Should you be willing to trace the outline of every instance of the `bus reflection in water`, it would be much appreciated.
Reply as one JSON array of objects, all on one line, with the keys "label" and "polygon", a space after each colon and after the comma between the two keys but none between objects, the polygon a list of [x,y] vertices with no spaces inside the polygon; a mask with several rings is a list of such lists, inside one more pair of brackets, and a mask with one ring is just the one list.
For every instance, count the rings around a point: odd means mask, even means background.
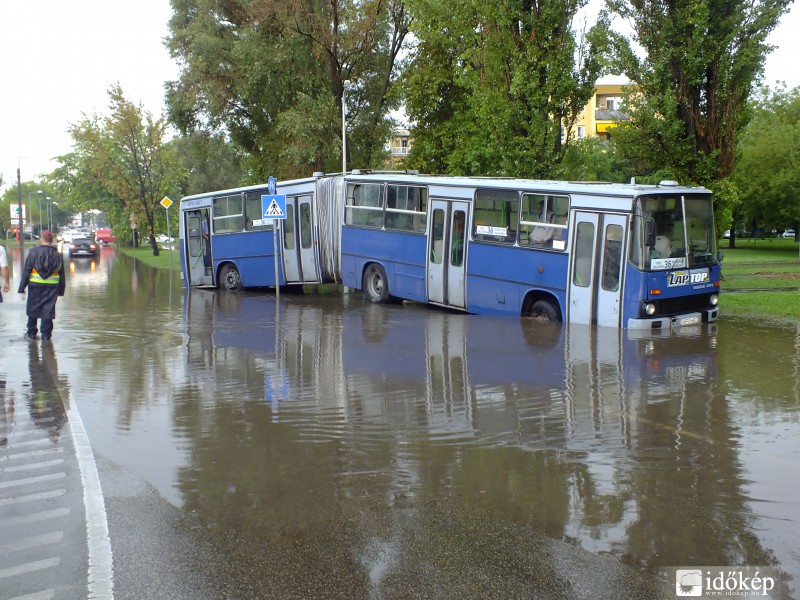
[{"label": "bus reflection in water", "polygon": [[[353,173],[294,180],[278,184],[278,193],[286,197],[285,220],[264,219],[261,197],[267,193],[265,185],[185,197],[181,202],[182,274],[186,285],[220,287],[233,291],[248,287],[336,283],[360,290],[371,303],[381,304],[409,300],[438,305],[470,313],[537,317],[544,320],[649,330],[677,328],[716,321],[720,276],[711,193],[705,188],[683,187],[667,180],[658,185],[584,183],[512,179],[427,176],[410,173]],[[206,218],[210,223],[211,269],[204,269],[202,256],[209,247],[203,242],[201,225]]]},{"label": "bus reflection in water", "polygon": [[[198,376],[220,369],[247,370],[237,378],[265,380],[265,397],[275,401],[274,409],[298,410],[298,398],[314,397],[310,410],[337,407],[345,414],[405,419],[410,415],[425,414],[429,431],[443,430],[475,439],[495,434],[524,445],[545,443],[567,448],[608,443],[612,438],[622,442],[633,434],[639,402],[657,401],[684,402],[687,398],[685,386],[693,383],[703,386],[716,375],[716,324],[685,328],[682,335],[661,336],[644,332],[530,321],[521,323],[500,317],[480,317],[422,309],[372,306],[354,298],[293,296],[282,300],[276,328],[274,297],[258,294],[216,294],[198,290],[185,293],[187,363]],[[407,411],[409,399],[424,402],[425,412]],[[209,401],[224,390],[208,389]],[[406,407],[393,413],[393,405]]]},{"label": "bus reflection in water", "polygon": [[[667,336],[647,331],[469,315],[419,306],[375,306],[356,296],[284,296],[277,307],[273,295],[252,293],[228,294],[188,289],[185,294],[185,390],[178,389],[180,426],[207,432],[214,439],[193,438],[199,455],[217,463],[220,440],[236,440],[235,464],[198,463],[182,482],[185,494],[225,494],[233,488],[249,502],[297,514],[296,505],[309,500],[309,486],[317,486],[326,502],[331,492],[346,505],[368,496],[370,509],[387,512],[412,510],[424,526],[442,526],[429,511],[431,501],[446,512],[486,506],[490,525],[518,523],[521,531],[542,533],[598,553],[608,553],[636,568],[678,564],[686,554],[733,565],[744,543],[754,565],[767,554],[754,527],[731,397],[717,375],[717,324],[696,325]],[[353,527],[374,525],[367,512],[354,511]],[[272,477],[254,476],[251,467],[269,463]],[[406,500],[396,503],[398,489]]]}]

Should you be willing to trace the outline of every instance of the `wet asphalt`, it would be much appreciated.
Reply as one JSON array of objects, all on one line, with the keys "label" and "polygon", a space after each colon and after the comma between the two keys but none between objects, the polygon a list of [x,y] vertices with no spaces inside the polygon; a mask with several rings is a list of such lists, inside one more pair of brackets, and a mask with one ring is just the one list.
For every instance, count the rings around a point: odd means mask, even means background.
[{"label": "wet asphalt", "polygon": [[[23,338],[24,300],[14,294],[0,306],[0,600],[23,600],[96,598],[193,600],[317,598],[326,599],[529,598],[552,600],[675,598],[674,588],[662,577],[644,575],[610,556],[597,554],[489,514],[478,504],[441,502],[434,497],[415,498],[413,507],[386,512],[376,511],[368,517],[332,507],[318,522],[313,514],[298,514],[295,521],[259,530],[256,520],[247,531],[224,526],[225,518],[212,521],[168,501],[153,484],[94,448],[87,467],[95,469],[100,483],[99,495],[87,487],[78,449],[81,443],[69,418],[81,414],[81,399],[74,397],[53,363],[66,340],[80,340],[82,335],[57,320],[53,342],[29,341]],[[92,533],[98,518],[106,520],[112,572],[108,587],[97,584],[97,565],[92,563]],[[242,510],[222,504],[217,511]]]}]

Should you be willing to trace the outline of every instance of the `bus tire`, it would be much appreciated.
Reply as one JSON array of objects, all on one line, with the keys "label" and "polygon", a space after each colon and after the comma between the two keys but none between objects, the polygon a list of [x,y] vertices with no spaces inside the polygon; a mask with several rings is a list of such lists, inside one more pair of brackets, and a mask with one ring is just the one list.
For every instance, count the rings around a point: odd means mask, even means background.
[{"label": "bus tire", "polygon": [[379,304],[388,303],[391,298],[389,291],[388,279],[384,268],[378,264],[372,263],[365,270],[362,283],[362,290],[367,299],[373,303]]},{"label": "bus tire", "polygon": [[559,322],[561,321],[559,313],[556,307],[549,300],[539,300],[534,302],[528,314],[533,319],[552,322]]},{"label": "bus tire", "polygon": [[228,291],[233,292],[241,290],[243,286],[240,274],[237,268],[231,264],[225,264],[220,271],[220,280],[223,288]]}]

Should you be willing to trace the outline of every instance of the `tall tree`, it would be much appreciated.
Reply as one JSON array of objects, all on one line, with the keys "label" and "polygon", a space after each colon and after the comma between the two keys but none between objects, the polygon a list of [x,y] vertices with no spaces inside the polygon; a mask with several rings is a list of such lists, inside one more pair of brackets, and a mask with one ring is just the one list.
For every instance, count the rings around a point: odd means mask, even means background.
[{"label": "tall tree", "polygon": [[586,0],[466,0],[456,3],[433,0],[408,0],[414,18],[412,32],[418,40],[405,81],[406,108],[414,127],[410,164],[425,171],[508,176],[547,177],[564,157],[566,145],[562,140],[562,129],[571,132],[577,117],[594,92],[594,83],[600,71],[599,55],[593,43],[577,40],[573,27],[573,19]]},{"label": "tall tree", "polygon": [[167,96],[170,120],[185,132],[195,129],[222,130],[250,157],[251,180],[262,180],[268,175],[287,177],[306,175],[315,170],[336,170],[341,163],[341,103],[347,102],[348,146],[352,165],[367,167],[377,164],[392,121],[386,116],[398,103],[391,90],[397,77],[399,56],[408,32],[408,18],[402,0],[330,0],[322,3],[297,0],[171,0],[173,8],[168,46],[183,65],[179,81],[169,83]]},{"label": "tall tree", "polygon": [[717,183],[730,175],[733,169],[737,134],[748,120],[747,102],[762,71],[766,55],[772,49],[765,41],[793,0],[606,0],[609,9],[633,28],[633,36],[609,31],[608,38],[612,55],[610,70],[627,75],[632,83],[627,109],[631,119],[620,124],[615,131],[618,148],[647,165],[651,171],[665,170],[681,182],[709,185],[722,191],[726,188]]},{"label": "tall tree", "polygon": [[196,131],[184,136],[174,138],[171,142],[174,146],[178,156],[187,173],[187,177],[181,190],[183,196],[216,190],[238,187],[247,183],[243,156],[236,146],[230,143],[224,136],[211,134],[203,131]]},{"label": "tall tree", "polygon": [[[753,117],[740,138],[738,146],[738,157],[734,173],[734,179],[741,195],[741,209],[736,213],[737,221],[744,219],[755,221],[762,227],[782,227],[793,226],[797,232],[800,225],[800,198],[796,192],[800,187],[800,87],[790,90],[780,87],[774,90],[762,89],[754,104]],[[731,230],[734,237],[736,227]]]},{"label": "tall tree", "polygon": [[602,181],[622,183],[628,182],[636,173],[636,166],[621,155],[617,149],[615,140],[598,137],[589,137],[570,144],[564,159],[553,174],[558,178],[576,181]]},{"label": "tall tree", "polygon": [[165,195],[178,193],[185,173],[177,157],[174,147],[166,141],[167,125],[163,118],[156,119],[142,107],[126,99],[120,85],[114,85],[109,89],[110,115],[86,117],[79,123],[70,127],[70,134],[73,139],[74,151],[66,157],[70,163],[60,172],[60,180],[66,188],[80,179],[77,190],[87,190],[94,196],[105,196],[104,206],[112,223],[119,229],[123,229],[131,215],[140,227],[144,224],[154,256],[160,253],[155,238],[156,222],[163,218],[160,202]]}]

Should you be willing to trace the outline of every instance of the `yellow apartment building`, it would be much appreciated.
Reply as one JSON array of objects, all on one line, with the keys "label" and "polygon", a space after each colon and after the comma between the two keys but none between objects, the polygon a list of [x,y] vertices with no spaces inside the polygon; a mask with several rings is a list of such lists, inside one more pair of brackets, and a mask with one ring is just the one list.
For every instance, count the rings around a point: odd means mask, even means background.
[{"label": "yellow apartment building", "polygon": [[408,129],[398,129],[394,131],[392,140],[389,149],[391,153],[391,157],[390,159],[392,167],[401,167],[403,164],[409,152],[411,145],[411,137]]},{"label": "yellow apartment building", "polygon": [[598,83],[595,87],[595,93],[586,106],[576,121],[575,129],[572,134],[574,138],[581,139],[592,137],[603,137],[608,138],[616,120],[624,119],[628,116],[621,110],[624,93],[623,89],[629,83]]},{"label": "yellow apartment building", "polygon": [[[595,87],[595,93],[579,116],[572,134],[573,138],[580,139],[595,137],[603,137],[608,138],[616,120],[627,118],[627,114],[621,111],[622,102],[624,97],[624,89],[629,83],[619,78],[611,78],[608,83],[602,81],[597,83]],[[389,167],[394,168],[402,168],[412,145],[412,140],[409,129],[396,129],[387,149],[391,154]]]}]

